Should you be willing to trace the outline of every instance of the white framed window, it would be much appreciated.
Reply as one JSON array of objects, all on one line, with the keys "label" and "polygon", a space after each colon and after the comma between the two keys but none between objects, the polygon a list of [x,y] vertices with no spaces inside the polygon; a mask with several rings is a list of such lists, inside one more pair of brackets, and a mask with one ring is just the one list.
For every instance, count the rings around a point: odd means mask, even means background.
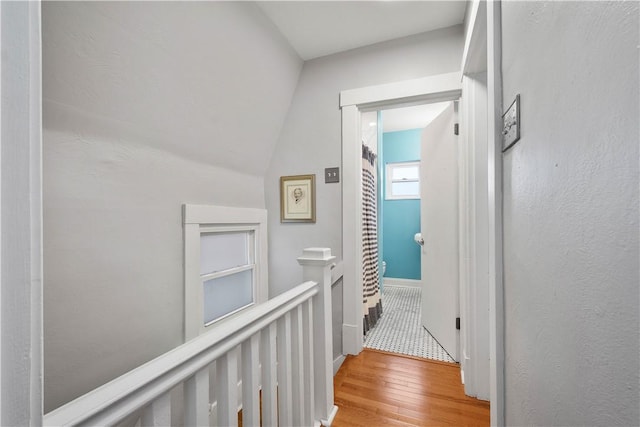
[{"label": "white framed window", "polygon": [[257,303],[267,300],[267,258],[266,211],[260,209],[191,205],[184,205],[183,216],[184,220],[185,312],[185,340],[193,338],[224,319]]},{"label": "white framed window", "polygon": [[420,199],[420,161],[406,162],[387,163],[385,170],[385,200],[415,199]]}]

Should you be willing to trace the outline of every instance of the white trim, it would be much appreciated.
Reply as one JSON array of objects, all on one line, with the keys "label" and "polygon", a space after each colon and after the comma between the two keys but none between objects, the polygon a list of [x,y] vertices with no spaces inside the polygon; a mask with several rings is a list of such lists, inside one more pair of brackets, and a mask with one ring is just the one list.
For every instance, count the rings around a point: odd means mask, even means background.
[{"label": "white trim", "polygon": [[463,91],[461,123],[460,156],[460,179],[459,183],[460,223],[459,237],[461,262],[460,267],[460,298],[461,312],[468,314],[461,318],[461,339],[462,357],[460,361],[466,376],[465,391],[467,395],[486,400],[490,399],[489,368],[489,312],[488,242],[489,234],[487,148],[487,104],[486,73],[477,73],[463,76]]},{"label": "white trim", "polygon": [[505,424],[504,365],[504,298],[503,275],[502,182],[502,137],[501,133],[502,101],[501,48],[501,1],[487,1],[487,75],[488,97],[488,142],[489,200],[489,300],[490,329],[490,377],[491,401],[490,414],[491,425],[500,426]]},{"label": "white trim", "polygon": [[422,288],[422,281],[413,279],[393,278],[384,277],[383,282],[384,286],[397,287],[405,287]]},{"label": "white trim", "polygon": [[[191,339],[204,332],[206,328],[225,318],[227,319],[233,315],[254,304],[265,302],[268,298],[268,285],[267,262],[268,258],[267,231],[267,211],[262,209],[184,204],[183,209],[184,237],[184,270],[185,320],[184,331],[185,341]],[[202,282],[210,276],[225,275],[233,269],[204,276],[200,275],[200,239],[201,233],[214,232],[229,232],[232,231],[253,231],[255,254],[254,264],[237,269],[253,270],[255,279],[254,299],[252,303],[232,312],[205,325],[203,318],[203,293]]]},{"label": "white trim", "polygon": [[344,355],[340,355],[334,359],[333,364],[333,375],[335,376],[340,368],[343,362],[344,362],[346,358]]},{"label": "white trim", "polygon": [[0,388],[4,391],[0,397],[0,419],[7,425],[41,425],[43,408],[42,385],[43,370],[42,297],[42,130],[41,116],[42,95],[40,1],[27,2],[0,2],[0,46],[2,53],[0,60],[0,144],[2,156],[0,160],[0,204],[0,248],[5,249],[0,251],[0,311],[2,315],[0,339]]},{"label": "white trim", "polygon": [[471,12],[468,18],[468,23],[465,36],[465,45],[462,58],[462,65],[461,67],[463,74],[469,74],[486,71],[487,47],[487,14],[486,1],[482,0],[474,0],[469,5]]},{"label": "white trim", "polygon": [[332,409],[327,419],[321,419],[321,425],[324,427],[330,427],[332,424],[334,420],[338,410],[338,407],[335,405],[333,405]]},{"label": "white trim", "polygon": [[361,262],[362,258],[361,223],[362,214],[361,163],[361,143],[360,112],[365,108],[396,106],[414,102],[424,103],[458,99],[461,94],[461,73],[455,72],[417,79],[344,91],[340,93],[340,104],[342,108],[342,146],[343,180],[342,202],[343,210],[343,256],[345,268],[344,272],[343,303],[344,314],[343,323],[343,354],[359,354],[363,349],[362,292]]},{"label": "white trim", "polygon": [[340,107],[357,106],[361,109],[365,107],[370,108],[378,106],[388,106],[394,104],[436,102],[440,100],[446,100],[457,99],[456,93],[459,97],[461,76],[461,72],[453,72],[409,80],[342,91],[340,95]]},{"label": "white trim", "polygon": [[207,281],[213,279],[229,276],[241,272],[250,270],[254,270],[256,266],[254,263],[228,269],[207,274],[201,275],[201,281]]},{"label": "white trim", "polygon": [[342,333],[344,354],[359,354],[363,347],[362,296],[362,283],[361,266],[362,254],[361,235],[362,209],[361,169],[360,112],[354,104],[342,107],[342,155],[343,177],[342,197],[343,217],[343,259],[344,263],[343,280],[343,327]]}]

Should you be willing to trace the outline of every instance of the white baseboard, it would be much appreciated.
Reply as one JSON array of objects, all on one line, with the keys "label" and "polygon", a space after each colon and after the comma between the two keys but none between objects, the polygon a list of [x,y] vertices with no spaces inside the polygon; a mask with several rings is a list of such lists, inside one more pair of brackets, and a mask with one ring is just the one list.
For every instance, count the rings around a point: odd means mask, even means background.
[{"label": "white baseboard", "polygon": [[362,339],[362,331],[360,330],[359,335],[358,333],[358,327],[354,325],[351,325],[343,323],[342,328],[343,344],[343,348],[342,352],[345,354],[351,354],[356,355],[362,350],[355,347],[358,340],[358,335],[360,336],[360,342]]},{"label": "white baseboard", "polygon": [[415,287],[422,288],[422,281],[420,280],[409,279],[395,278],[391,278],[383,277],[383,286],[387,286],[410,287]]},{"label": "white baseboard", "polygon": [[333,375],[335,376],[345,359],[345,357],[344,355],[340,355],[334,360],[333,365]]},{"label": "white baseboard", "polygon": [[324,427],[331,427],[331,426],[336,415],[338,410],[338,406],[334,405],[330,414],[329,415],[328,419],[322,419],[320,424]]}]

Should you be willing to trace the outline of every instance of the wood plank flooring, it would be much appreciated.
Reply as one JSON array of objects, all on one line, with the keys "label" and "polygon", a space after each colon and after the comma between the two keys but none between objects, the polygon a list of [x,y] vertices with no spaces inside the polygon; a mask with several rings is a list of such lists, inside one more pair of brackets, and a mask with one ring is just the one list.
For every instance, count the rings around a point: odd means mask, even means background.
[{"label": "wood plank flooring", "polygon": [[463,386],[460,381],[460,367],[456,364],[406,357],[365,348],[358,356],[348,356],[334,378],[335,403],[339,408],[332,427],[383,426],[433,426],[437,425],[476,426],[488,426],[490,422],[489,409],[489,402],[464,396]]}]

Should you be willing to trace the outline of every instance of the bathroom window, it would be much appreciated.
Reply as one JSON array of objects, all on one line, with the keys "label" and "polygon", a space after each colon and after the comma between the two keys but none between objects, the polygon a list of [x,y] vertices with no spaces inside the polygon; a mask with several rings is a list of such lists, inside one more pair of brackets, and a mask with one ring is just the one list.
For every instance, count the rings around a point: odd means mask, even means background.
[{"label": "bathroom window", "polygon": [[420,199],[420,162],[401,162],[397,163],[386,163],[385,179],[385,199],[389,200],[416,199]]},{"label": "bathroom window", "polygon": [[184,205],[185,303],[185,340],[191,339],[202,333],[219,322],[257,303],[267,301],[267,268],[266,211],[259,209],[235,208],[193,205]]}]

